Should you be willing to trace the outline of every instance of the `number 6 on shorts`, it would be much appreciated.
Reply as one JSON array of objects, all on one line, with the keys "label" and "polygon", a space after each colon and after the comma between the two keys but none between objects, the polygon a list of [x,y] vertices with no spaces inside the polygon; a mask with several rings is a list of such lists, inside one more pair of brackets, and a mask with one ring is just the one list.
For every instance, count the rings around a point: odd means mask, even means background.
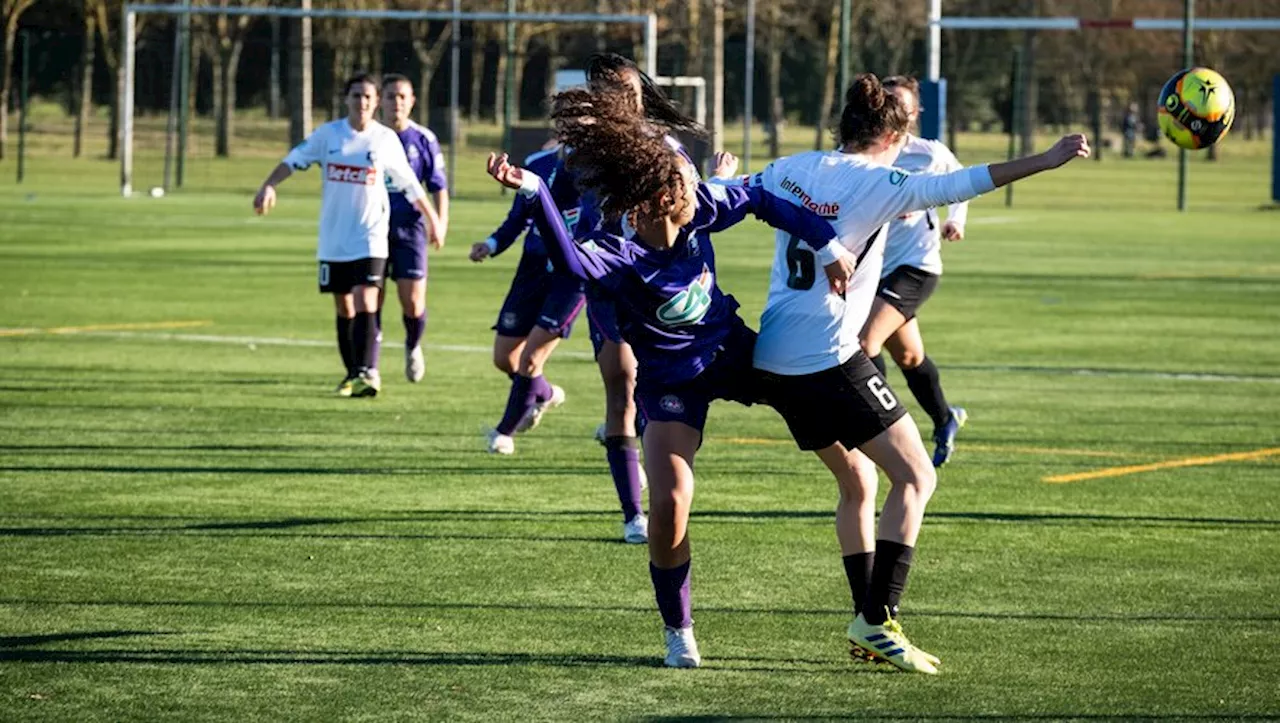
[{"label": "number 6 on shorts", "polygon": [[867,387],[886,411],[891,410],[898,406],[898,402],[892,392],[881,378],[877,377],[873,377],[867,380]]}]

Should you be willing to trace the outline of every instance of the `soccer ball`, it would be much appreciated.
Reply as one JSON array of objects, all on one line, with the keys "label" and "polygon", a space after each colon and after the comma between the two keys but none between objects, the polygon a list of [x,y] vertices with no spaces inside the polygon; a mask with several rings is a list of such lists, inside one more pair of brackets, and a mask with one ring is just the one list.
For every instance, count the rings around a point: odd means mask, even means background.
[{"label": "soccer ball", "polygon": [[1232,124],[1235,114],[1234,94],[1227,81],[1218,73],[1208,68],[1196,67],[1179,71],[1167,81],[1160,93],[1158,115],[1158,123],[1163,134],[1180,147],[1193,150],[1211,146],[1226,135]]}]

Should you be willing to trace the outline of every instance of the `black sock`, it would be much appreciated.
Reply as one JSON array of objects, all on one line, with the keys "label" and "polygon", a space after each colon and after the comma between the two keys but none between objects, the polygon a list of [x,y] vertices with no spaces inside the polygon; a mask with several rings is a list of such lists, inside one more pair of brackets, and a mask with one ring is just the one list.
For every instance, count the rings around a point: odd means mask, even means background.
[{"label": "black sock", "polygon": [[862,611],[869,583],[871,578],[875,552],[863,552],[843,556],[843,564],[850,587],[854,612],[855,616]]},{"label": "black sock", "polygon": [[921,364],[913,369],[901,369],[909,388],[917,400],[933,421],[935,428],[940,428],[946,424],[950,416],[950,411],[941,386],[939,372],[930,358],[926,356]]},{"label": "black sock", "polygon": [[378,331],[375,312],[357,312],[353,320],[352,329],[352,344],[357,370],[363,370],[372,369]]},{"label": "black sock", "polygon": [[348,376],[354,376],[356,361],[352,344],[352,319],[335,316],[335,328],[339,351]]},{"label": "black sock", "polygon": [[877,541],[871,580],[863,610],[864,617],[869,624],[883,624],[887,616],[897,619],[900,600],[905,588],[915,548],[895,542],[881,539]]},{"label": "black sock", "polygon": [[878,370],[882,376],[886,376],[886,366],[881,353],[869,359]]}]

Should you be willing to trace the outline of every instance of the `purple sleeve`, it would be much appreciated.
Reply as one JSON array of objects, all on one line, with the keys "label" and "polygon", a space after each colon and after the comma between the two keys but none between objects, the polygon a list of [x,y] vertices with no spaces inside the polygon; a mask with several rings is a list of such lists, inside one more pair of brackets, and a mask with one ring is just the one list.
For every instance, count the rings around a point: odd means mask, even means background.
[{"label": "purple sleeve", "polygon": [[506,219],[490,237],[495,240],[496,246],[491,255],[497,256],[510,247],[530,225],[531,205],[528,200],[523,194],[517,194]]},{"label": "purple sleeve", "polygon": [[421,179],[427,191],[433,193],[447,189],[447,182],[444,158],[438,140],[433,136],[424,135],[424,158],[428,160],[424,165],[425,177]]},{"label": "purple sleeve", "polygon": [[699,186],[698,194],[700,203],[714,204],[715,216],[707,227],[709,231],[716,232],[730,227],[741,221],[749,213],[773,227],[786,232],[806,242],[816,251],[836,240],[837,233],[830,223],[815,213],[776,196],[759,186],[746,187],[737,185],[709,184],[704,183]]},{"label": "purple sleeve", "polygon": [[546,184],[540,176],[524,168],[522,186],[519,193],[528,199],[534,223],[542,239],[552,263],[555,268],[579,278],[591,281],[605,282],[615,267],[623,264],[623,260],[587,239],[590,250],[578,245],[567,228]]}]

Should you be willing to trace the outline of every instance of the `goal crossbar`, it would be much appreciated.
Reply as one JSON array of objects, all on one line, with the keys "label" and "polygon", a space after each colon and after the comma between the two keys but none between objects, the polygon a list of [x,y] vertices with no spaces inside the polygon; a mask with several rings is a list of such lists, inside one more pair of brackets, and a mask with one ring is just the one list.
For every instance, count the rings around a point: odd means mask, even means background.
[{"label": "goal crossbar", "polygon": [[[141,14],[152,14],[176,16],[197,15],[307,18],[364,18],[374,20],[430,21],[519,22],[523,21],[564,24],[604,23],[635,24],[643,26],[644,69],[652,77],[656,76],[657,19],[655,14],[524,13],[413,10],[364,10],[333,8],[291,8],[236,6],[221,7],[174,4],[158,5],[129,3],[124,5],[121,39],[125,92],[118,111],[121,172],[121,194],[126,197],[132,194],[134,97],[136,65],[136,17]],[[457,144],[456,123],[451,123],[451,155]]]},{"label": "goal crossbar", "polygon": [[[1183,20],[1175,18],[1140,18],[1094,19],[1071,17],[1004,17],[948,16],[929,19],[928,25],[933,28],[964,30],[1055,30],[1074,31],[1086,29],[1122,29],[1168,31],[1180,31],[1183,27]],[[1280,31],[1280,17],[1274,18],[1197,18],[1194,28],[1198,31],[1226,30],[1241,31]]]}]

